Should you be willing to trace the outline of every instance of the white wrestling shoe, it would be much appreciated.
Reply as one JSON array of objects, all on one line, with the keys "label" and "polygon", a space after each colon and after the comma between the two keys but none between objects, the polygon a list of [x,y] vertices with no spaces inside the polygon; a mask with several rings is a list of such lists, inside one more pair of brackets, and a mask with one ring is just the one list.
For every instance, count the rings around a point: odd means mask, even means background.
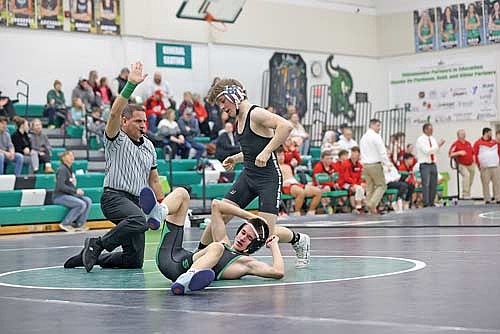
[{"label": "white wrestling shoe", "polygon": [[168,214],[168,210],[166,206],[158,204],[156,197],[154,193],[150,188],[147,187],[142,189],[140,193],[139,200],[140,206],[146,217],[147,224],[151,230],[156,230],[160,228],[161,223],[165,218]]},{"label": "white wrestling shoe", "polygon": [[297,258],[295,263],[295,267],[298,268],[303,268],[307,267],[310,261],[310,237],[306,234],[300,233],[300,238],[298,242],[294,244],[292,244],[292,246],[296,253]]},{"label": "white wrestling shoe", "polygon": [[215,272],[211,269],[204,269],[200,270],[190,269],[185,273],[180,275],[175,282],[171,285],[171,290],[174,295],[183,295],[192,291],[198,291],[203,289],[209,285],[215,278]]}]

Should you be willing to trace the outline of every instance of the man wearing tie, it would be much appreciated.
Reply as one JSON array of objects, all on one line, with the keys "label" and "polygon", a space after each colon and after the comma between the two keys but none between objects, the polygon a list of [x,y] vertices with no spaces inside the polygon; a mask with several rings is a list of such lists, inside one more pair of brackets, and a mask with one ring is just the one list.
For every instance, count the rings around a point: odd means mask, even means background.
[{"label": "man wearing tie", "polygon": [[436,155],[439,151],[440,147],[444,146],[445,140],[441,138],[438,143],[432,135],[433,133],[433,126],[429,123],[423,124],[423,133],[417,140],[416,145],[417,159],[420,164],[419,166],[422,183],[422,191],[424,203],[424,207],[434,206],[434,199],[435,201],[438,174],[436,164]]}]

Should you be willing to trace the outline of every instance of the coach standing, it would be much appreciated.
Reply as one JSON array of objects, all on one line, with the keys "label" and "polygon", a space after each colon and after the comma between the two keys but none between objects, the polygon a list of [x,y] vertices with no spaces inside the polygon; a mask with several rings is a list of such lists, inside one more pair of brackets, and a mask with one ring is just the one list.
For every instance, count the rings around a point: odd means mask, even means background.
[{"label": "coach standing", "polygon": [[[102,237],[86,239],[82,255],[82,262],[89,273],[95,264],[108,268],[141,268],[143,264],[145,240],[144,232],[148,229],[144,215],[139,206],[139,196],[141,189],[149,185],[154,191],[156,196],[160,201],[164,196],[159,181],[157,166],[156,153],[152,142],[143,136],[146,129],[146,115],[142,106],[127,103],[136,86],[144,80],[146,76],[142,74],[143,67],[142,63],[136,62],[132,66],[127,83],[119,96],[114,101],[105,131],[105,156],[106,162],[104,184],[104,192],[101,199],[101,207],[105,216],[117,225]],[[104,249],[111,252],[119,246],[123,247],[121,252],[101,254]]]},{"label": "coach standing", "polygon": [[417,140],[416,144],[417,160],[419,163],[419,167],[422,183],[422,190],[424,205],[426,207],[435,206],[434,204],[437,188],[438,173],[436,163],[436,155],[444,144],[446,140],[440,139],[438,143],[433,136],[433,126],[429,123],[425,123],[423,126],[423,133]]},{"label": "coach standing", "polygon": [[457,132],[457,139],[451,146],[449,152],[449,157],[455,159],[457,163],[459,172],[462,177],[462,199],[471,199],[471,186],[473,182],[475,171],[473,154],[473,150],[472,146],[470,142],[466,140],[466,133],[464,129],[459,129]]},{"label": "coach standing", "polygon": [[378,119],[370,119],[369,128],[360,141],[361,161],[364,168],[366,179],[367,189],[366,204],[371,214],[378,214],[377,208],[386,190],[386,184],[383,170],[383,166],[389,166],[391,162],[388,159],[384,143],[379,133],[381,129],[381,121]]}]

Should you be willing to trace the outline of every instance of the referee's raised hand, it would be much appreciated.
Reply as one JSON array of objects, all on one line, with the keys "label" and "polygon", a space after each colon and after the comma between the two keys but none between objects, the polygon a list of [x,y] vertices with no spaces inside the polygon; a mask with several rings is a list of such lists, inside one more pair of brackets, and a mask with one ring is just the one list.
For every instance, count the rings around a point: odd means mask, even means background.
[{"label": "referee's raised hand", "polygon": [[131,70],[128,77],[128,81],[129,81],[136,85],[144,81],[147,76],[147,74],[143,74],[143,66],[142,62],[138,61],[131,65]]}]

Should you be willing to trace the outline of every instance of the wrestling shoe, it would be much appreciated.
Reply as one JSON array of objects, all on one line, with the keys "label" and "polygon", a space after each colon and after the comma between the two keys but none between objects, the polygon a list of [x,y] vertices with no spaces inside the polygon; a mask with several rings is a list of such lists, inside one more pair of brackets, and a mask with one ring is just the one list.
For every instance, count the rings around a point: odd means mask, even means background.
[{"label": "wrestling shoe", "polygon": [[297,258],[295,263],[295,267],[298,268],[304,268],[308,266],[310,259],[310,238],[307,234],[301,233],[300,232],[300,237],[299,241],[294,244],[292,244],[292,246],[296,253]]},{"label": "wrestling shoe", "polygon": [[82,253],[83,255],[83,249],[80,253],[68,259],[64,264],[64,268],[73,268],[85,266],[83,264]]},{"label": "wrestling shoe", "polygon": [[86,238],[84,247],[82,255],[82,261],[85,268],[89,273],[97,262],[99,256],[104,249],[100,242],[100,238]]},{"label": "wrestling shoe", "polygon": [[190,269],[185,273],[179,276],[175,282],[171,285],[171,290],[174,295],[183,295],[189,292],[194,291],[198,291],[203,289],[209,285],[215,278],[215,272],[211,269],[204,269],[200,270]]},{"label": "wrestling shoe", "polygon": [[139,201],[140,206],[146,217],[147,224],[151,230],[156,230],[160,228],[161,223],[165,218],[168,214],[168,210],[166,206],[158,204],[156,197],[154,193],[151,188],[146,187],[141,190],[140,194]]}]

